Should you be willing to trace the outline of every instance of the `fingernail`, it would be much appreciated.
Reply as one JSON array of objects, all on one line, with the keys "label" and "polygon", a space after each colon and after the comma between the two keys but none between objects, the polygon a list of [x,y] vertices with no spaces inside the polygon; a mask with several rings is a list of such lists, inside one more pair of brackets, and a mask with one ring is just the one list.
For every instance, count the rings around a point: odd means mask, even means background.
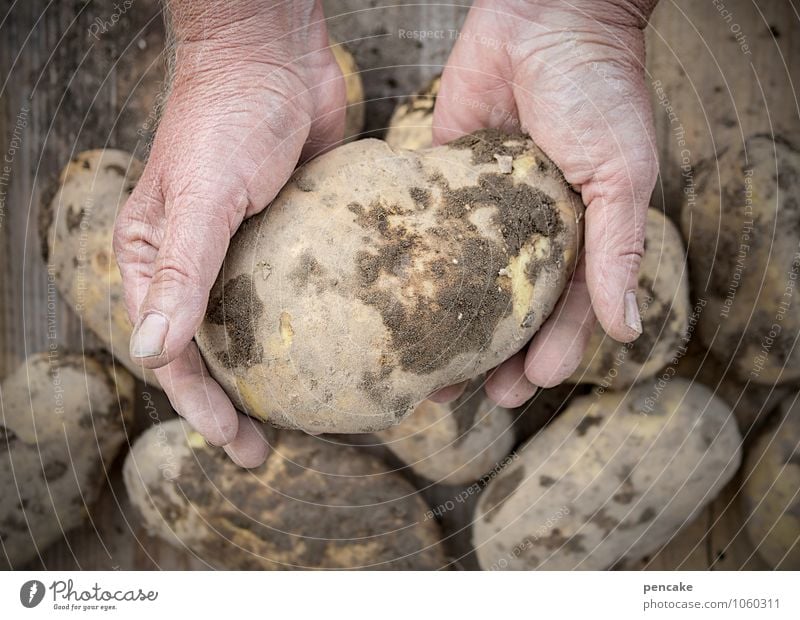
[{"label": "fingernail", "polygon": [[642,324],[636,297],[636,291],[630,290],[625,293],[624,304],[624,319],[627,326],[632,329],[638,334],[642,334]]},{"label": "fingernail", "polygon": [[164,345],[169,325],[167,318],[160,314],[155,312],[150,312],[144,317],[132,334],[130,346],[130,353],[133,358],[145,358],[157,356],[163,353]]}]

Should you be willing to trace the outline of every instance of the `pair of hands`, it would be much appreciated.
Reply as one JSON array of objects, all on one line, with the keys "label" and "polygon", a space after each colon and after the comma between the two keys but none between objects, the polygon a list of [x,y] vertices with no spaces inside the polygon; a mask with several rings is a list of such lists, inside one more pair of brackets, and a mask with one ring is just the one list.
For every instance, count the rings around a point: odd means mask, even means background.
[{"label": "pair of hands", "polygon": [[[168,5],[177,47],[171,92],[142,178],[117,218],[114,245],[123,278],[127,307],[135,326],[130,348],[133,358],[155,371],[175,410],[211,443],[222,447],[242,467],[258,466],[266,457],[267,446],[257,423],[237,412],[219,385],[209,376],[193,338],[205,314],[209,294],[223,261],[230,239],[242,221],[267,207],[300,162],[338,143],[344,134],[345,84],[329,47],[322,8],[314,0],[294,0],[269,9],[259,0],[236,0],[219,5],[213,1],[169,0]],[[658,169],[648,93],[644,83],[644,27],[656,0],[538,0],[476,0],[445,68],[434,114],[434,140],[441,143],[483,127],[523,130],[556,162],[586,203],[584,256],[554,312],[527,348],[494,369],[485,384],[486,395],[503,407],[519,406],[533,395],[537,386],[550,387],[566,379],[577,367],[597,318],[606,332],[617,341],[630,342],[642,331],[634,293],[643,249],[646,212]],[[449,386],[431,397],[441,401],[458,397],[464,386]]]}]

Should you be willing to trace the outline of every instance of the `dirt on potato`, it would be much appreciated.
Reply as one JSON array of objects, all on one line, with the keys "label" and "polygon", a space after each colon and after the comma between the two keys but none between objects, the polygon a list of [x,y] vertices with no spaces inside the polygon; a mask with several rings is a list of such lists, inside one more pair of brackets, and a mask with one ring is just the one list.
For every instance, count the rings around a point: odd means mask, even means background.
[{"label": "dirt on potato", "polygon": [[[416,374],[430,373],[446,365],[457,355],[480,350],[489,343],[498,324],[513,309],[508,283],[498,281],[498,274],[535,234],[554,239],[562,227],[553,198],[525,183],[514,183],[510,175],[484,173],[474,186],[451,189],[443,175],[432,175],[431,185],[438,190],[438,198],[430,191],[417,187],[409,189],[417,208],[425,209],[438,199],[437,226],[426,239],[401,225],[390,223],[390,215],[407,215],[399,205],[374,202],[367,206],[352,202],[348,207],[362,227],[377,231],[383,241],[378,247],[357,254],[358,298],[379,311],[388,330],[401,367]],[[524,141],[517,145],[502,134],[488,130],[456,141],[457,148],[473,148],[473,160],[483,164],[487,152],[517,155],[525,151]],[[497,210],[494,219],[504,241],[502,245],[485,238],[468,218],[473,208],[489,205]],[[407,294],[421,279],[409,270],[419,256],[436,256],[425,268],[436,278],[436,290],[432,296]],[[443,248],[449,243],[461,250],[458,258],[447,258],[439,251],[426,245],[440,238]],[[381,274],[399,279],[400,292],[381,286]],[[546,259],[529,263],[527,275],[533,283]],[[552,261],[559,260],[562,251],[555,243],[551,250]]]},{"label": "dirt on potato", "polygon": [[[225,349],[214,352],[225,368],[250,367],[261,362],[263,357],[263,347],[256,335],[258,320],[263,313],[263,304],[257,295],[252,277],[247,274],[242,274],[226,282],[221,293],[215,287],[210,298],[206,317],[212,324],[224,326],[228,337],[228,345]],[[226,303],[226,298],[233,301]]]}]

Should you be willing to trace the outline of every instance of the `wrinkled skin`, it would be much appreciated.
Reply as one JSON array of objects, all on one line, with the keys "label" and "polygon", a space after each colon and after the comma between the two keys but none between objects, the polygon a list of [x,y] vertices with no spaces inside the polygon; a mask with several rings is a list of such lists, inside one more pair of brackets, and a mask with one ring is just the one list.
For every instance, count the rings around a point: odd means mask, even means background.
[{"label": "wrinkled skin", "polygon": [[[649,98],[644,81],[644,25],[656,2],[619,3],[614,1],[528,2],[480,0],[474,4],[445,69],[434,113],[434,141],[440,143],[482,127],[523,128],[562,170],[568,182],[580,189],[586,208],[585,256],[559,305],[528,348],[501,365],[486,383],[487,394],[503,407],[521,406],[540,387],[551,387],[565,380],[577,367],[597,317],[606,333],[622,343],[635,339],[640,332],[626,324],[624,294],[637,288],[637,276],[642,255],[647,208],[658,170]],[[453,386],[434,398],[445,400],[459,395],[461,386]]]},{"label": "wrinkled skin", "polygon": [[[319,7],[310,2],[295,2],[282,11],[254,11],[253,1],[227,2],[226,11],[199,16],[200,4],[171,2],[177,46],[175,74],[170,95],[143,177],[118,217],[115,232],[115,249],[124,281],[126,301],[134,325],[138,327],[144,314],[153,312],[169,320],[162,354],[136,358],[155,372],[176,410],[213,444],[222,445],[237,464],[250,468],[263,462],[267,448],[258,425],[238,413],[217,383],[210,378],[192,338],[204,315],[209,294],[234,232],[243,220],[262,210],[284,185],[297,163],[342,140],[344,128],[345,82],[330,50]],[[213,20],[234,20],[227,24]]]},{"label": "wrinkled skin", "polygon": [[[192,338],[205,313],[208,297],[232,235],[244,219],[260,211],[272,200],[298,162],[336,143],[342,137],[345,93],[342,77],[330,52],[319,4],[303,0],[267,10],[256,0],[227,2],[225,11],[213,11],[207,2],[169,1],[177,45],[175,79],[142,181],[117,219],[115,248],[123,277],[129,313],[136,328],[132,340],[132,356],[156,372],[175,409],[213,444],[223,445],[237,464],[254,467],[264,460],[267,448],[257,424],[238,415],[219,385],[210,379]],[[597,315],[606,332],[619,341],[632,341],[640,331],[635,309],[625,321],[623,294],[636,289],[646,210],[657,171],[650,108],[643,80],[643,27],[652,7],[622,9],[617,2],[507,2],[476,2],[446,68],[434,119],[436,141],[443,142],[482,127],[524,128],[581,191],[587,210],[586,264],[580,266],[552,317],[528,348],[501,365],[487,383],[487,394],[501,406],[516,406],[529,398],[538,386],[554,385],[569,376],[578,364]],[[455,386],[436,394],[437,401],[457,397],[463,387]]]}]

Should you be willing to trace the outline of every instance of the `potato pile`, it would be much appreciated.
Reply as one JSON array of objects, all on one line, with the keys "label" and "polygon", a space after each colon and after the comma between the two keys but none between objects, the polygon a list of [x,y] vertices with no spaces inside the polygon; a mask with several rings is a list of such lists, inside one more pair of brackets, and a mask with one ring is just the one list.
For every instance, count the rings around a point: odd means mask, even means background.
[{"label": "potato pile", "polygon": [[[398,106],[384,138],[353,140],[364,125],[363,84],[351,55],[334,45],[348,90],[346,143],[299,167],[272,204],[242,225],[233,239],[196,340],[211,373],[271,447],[265,465],[243,471],[180,419],[150,420],[127,454],[122,470],[132,524],[210,567],[222,569],[411,569],[555,570],[636,568],[707,517],[709,505],[730,493],[739,528],[762,560],[771,568],[800,568],[800,457],[798,270],[800,266],[800,213],[797,206],[800,161],[796,139],[752,131],[697,163],[682,200],[649,210],[637,296],[644,332],[636,342],[621,345],[596,328],[580,366],[565,385],[541,392],[514,411],[494,406],[480,387],[496,365],[524,347],[552,312],[580,257],[584,207],[557,167],[525,134],[484,130],[432,148],[432,121],[439,77]],[[135,379],[94,356],[64,356],[56,363],[41,353],[4,380],[0,448],[9,466],[0,469],[4,498],[0,539],[13,567],[23,566],[85,517],[129,431]],[[131,326],[123,305],[121,279],[110,245],[114,218],[140,177],[144,165],[122,150],[80,152],[61,174],[58,191],[40,215],[41,246],[63,298],[108,350],[140,380],[158,383],[127,357]],[[425,399],[436,389],[468,380],[464,395],[445,405]],[[366,434],[355,447],[339,434]],[[58,407],[56,373],[65,389]]]},{"label": "potato pile", "polygon": [[416,150],[431,147],[433,141],[432,130],[433,112],[442,76],[437,76],[424,88],[410,97],[396,108],[391,118],[385,137],[386,142],[394,148]]},{"label": "potato pile", "polygon": [[0,427],[0,495],[3,499],[0,511],[0,542],[11,569],[21,569],[67,532],[82,523],[107,480],[112,463],[125,442],[133,414],[134,380],[121,368],[112,369],[106,360],[87,355],[56,352],[32,355],[1,383],[2,415]]},{"label": "potato pile", "polygon": [[751,541],[759,553],[772,567],[788,570],[800,570],[800,545],[797,540],[800,535],[800,393],[794,393],[783,401],[777,415],[761,435],[747,456],[744,469],[744,478],[742,499],[746,516],[745,526]]},{"label": "potato pile", "polygon": [[482,569],[564,570],[621,568],[661,546],[713,499],[739,467],[741,438],[729,408],[705,386],[674,378],[660,391],[654,381],[641,382],[625,392],[596,393],[574,399],[563,414],[517,451],[516,456],[481,496],[476,513],[473,540]]},{"label": "potato pile", "polygon": [[249,471],[240,470],[222,451],[212,448],[183,422],[177,420],[151,428],[139,439],[125,461],[124,478],[130,498],[152,533],[179,547],[185,547],[216,568],[267,570],[320,568],[431,570],[446,567],[437,521],[425,517],[427,507],[407,481],[368,454],[324,438],[317,438],[297,431],[273,430],[267,435],[271,450],[266,464]]},{"label": "potato pile", "polygon": [[106,149],[81,152],[61,171],[58,192],[40,213],[40,231],[44,258],[54,273],[56,285],[64,300],[81,317],[83,325],[96,335],[107,349],[135,376],[154,386],[159,385],[153,372],[143,368],[132,360],[129,353],[130,337],[133,329],[124,302],[121,276],[112,247],[113,229],[117,213],[132,192],[143,170],[143,164],[122,150]]},{"label": "potato pile", "polygon": [[406,463],[420,476],[440,484],[465,484],[479,479],[496,467],[509,453],[515,442],[513,427],[514,413],[491,402],[483,392],[481,379],[470,383],[461,397],[445,405],[426,400],[419,404],[411,415],[399,425],[377,433],[378,437],[390,451]]},{"label": "potato pile", "polygon": [[622,389],[650,378],[672,361],[679,352],[688,324],[690,309],[687,268],[683,243],[677,227],[658,210],[652,208],[648,210],[646,226],[646,247],[639,275],[639,287],[637,294],[643,325],[643,334],[632,343],[621,344],[608,337],[598,325],[594,331],[580,364],[570,379],[573,383],[589,383],[607,388]]},{"label": "potato pile", "polygon": [[797,145],[785,138],[757,134],[749,137],[741,148],[730,147],[697,175],[697,201],[685,203],[682,213],[682,228],[688,241],[695,295],[708,300],[708,308],[700,316],[698,332],[704,344],[721,360],[730,362],[740,380],[769,385],[800,380],[800,348],[796,340],[800,327],[800,204],[797,197],[800,178],[800,152]]}]

